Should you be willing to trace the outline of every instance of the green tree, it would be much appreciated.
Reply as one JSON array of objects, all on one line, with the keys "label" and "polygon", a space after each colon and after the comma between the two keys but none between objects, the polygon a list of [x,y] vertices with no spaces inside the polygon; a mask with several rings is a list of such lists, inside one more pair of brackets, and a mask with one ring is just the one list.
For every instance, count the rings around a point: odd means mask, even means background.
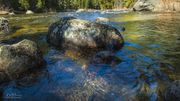
[{"label": "green tree", "polygon": [[43,9],[45,5],[45,0],[37,0],[36,8],[37,7],[39,9]]},{"label": "green tree", "polygon": [[19,0],[19,4],[20,4],[22,9],[24,10],[28,10],[30,6],[29,4],[29,0]]},{"label": "green tree", "polygon": [[101,9],[112,9],[114,4],[114,1],[112,0],[99,0],[99,4]]},{"label": "green tree", "polygon": [[76,9],[81,9],[79,8],[86,9],[110,9],[127,7],[132,7],[133,5],[137,0],[0,0],[0,7],[3,8],[11,8],[15,10],[26,10],[30,9],[34,11],[38,11],[47,10],[45,11],[50,10],[48,11],[54,10],[52,11],[59,10]]},{"label": "green tree", "polygon": [[133,4],[138,0],[123,0],[123,6],[128,8],[133,6]]}]

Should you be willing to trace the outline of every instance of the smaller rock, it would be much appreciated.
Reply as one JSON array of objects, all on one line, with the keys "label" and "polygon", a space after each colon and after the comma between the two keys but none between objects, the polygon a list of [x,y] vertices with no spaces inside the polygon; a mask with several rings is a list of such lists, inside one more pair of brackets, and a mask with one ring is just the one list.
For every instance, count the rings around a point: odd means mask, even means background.
[{"label": "smaller rock", "polygon": [[7,33],[9,32],[9,23],[8,19],[4,18],[5,17],[0,17],[0,32]]},{"label": "smaller rock", "polygon": [[15,13],[13,12],[11,12],[7,15],[15,15]]},{"label": "smaller rock", "polygon": [[77,13],[81,12],[85,12],[87,10],[85,9],[79,9],[76,11]]},{"label": "smaller rock", "polygon": [[34,14],[34,12],[30,10],[28,10],[27,9],[26,14]]},{"label": "smaller rock", "polygon": [[106,64],[115,65],[120,63],[121,62],[121,58],[120,60],[116,55],[115,57],[115,54],[109,51],[102,51],[98,53],[92,58],[91,63],[94,64]]},{"label": "smaller rock", "polygon": [[43,66],[44,62],[44,60],[41,51],[40,51],[38,46],[35,42],[28,40],[24,40],[20,42],[12,45],[0,45],[0,71],[2,71],[1,75],[0,76],[3,77],[2,75],[7,76],[4,74],[9,74],[7,75],[11,78],[17,78],[21,76],[21,74],[25,73],[26,72],[30,69],[37,68]]},{"label": "smaller rock", "polygon": [[101,17],[97,17],[96,20],[96,22],[109,22],[109,19],[107,18]]},{"label": "smaller rock", "polygon": [[147,0],[139,0],[134,4],[133,9],[133,11],[152,11],[154,8],[154,6],[152,2],[148,2]]},{"label": "smaller rock", "polygon": [[164,95],[165,101],[180,101],[180,80],[176,80],[178,81],[174,81],[166,90]]}]

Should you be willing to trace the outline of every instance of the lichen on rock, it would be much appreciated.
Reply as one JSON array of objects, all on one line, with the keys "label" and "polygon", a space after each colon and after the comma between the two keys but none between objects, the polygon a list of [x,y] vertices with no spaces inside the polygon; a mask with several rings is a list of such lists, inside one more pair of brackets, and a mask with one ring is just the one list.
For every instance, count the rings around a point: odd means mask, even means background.
[{"label": "lichen on rock", "polygon": [[43,57],[41,51],[40,51],[38,46],[35,42],[28,40],[24,39],[26,40],[21,41],[18,43],[11,45],[0,45],[0,72],[1,70],[4,74],[5,73],[12,78],[14,78],[18,77],[23,73],[28,71],[29,69],[41,67],[44,63]]}]

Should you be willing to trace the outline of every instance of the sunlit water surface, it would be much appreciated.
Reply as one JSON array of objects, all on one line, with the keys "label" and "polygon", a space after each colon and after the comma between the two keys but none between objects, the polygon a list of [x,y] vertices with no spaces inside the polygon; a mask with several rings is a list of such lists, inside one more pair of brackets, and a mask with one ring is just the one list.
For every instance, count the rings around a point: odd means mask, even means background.
[{"label": "sunlit water surface", "polygon": [[[161,94],[167,85],[174,80],[180,80],[180,68],[179,70],[180,63],[180,14],[164,13],[166,14],[158,13],[128,13],[120,11],[121,12],[96,12],[85,12],[77,13],[71,12],[55,14],[39,14],[30,16],[28,15],[6,16],[10,19],[10,22],[12,33],[5,35],[0,35],[1,42],[8,43],[15,43],[25,38],[36,41],[40,46],[47,64],[44,68],[36,70],[20,79],[15,80],[1,85],[1,89],[4,100],[8,100],[12,97],[17,97],[12,99],[24,100],[51,101],[55,100],[64,101],[136,101],[143,100],[141,101],[149,100],[153,101],[157,100],[162,100]],[[109,18],[111,22],[105,23],[117,28],[120,32],[123,26],[127,29],[122,34],[125,40],[125,46],[115,54],[123,61],[119,64],[114,66],[106,65],[107,64],[96,65],[88,64],[87,60],[83,58],[79,53],[74,53],[71,51],[61,51],[49,46],[46,42],[46,36],[49,25],[64,16],[72,16],[83,19],[94,21],[98,17],[105,17]]]}]

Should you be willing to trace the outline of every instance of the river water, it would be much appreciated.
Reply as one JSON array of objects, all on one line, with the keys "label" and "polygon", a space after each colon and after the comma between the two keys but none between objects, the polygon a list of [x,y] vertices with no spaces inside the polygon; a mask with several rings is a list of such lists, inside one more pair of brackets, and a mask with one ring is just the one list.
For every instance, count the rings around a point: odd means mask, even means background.
[{"label": "river water", "polygon": [[[78,13],[72,12],[66,12],[55,14],[46,14],[26,15],[6,16],[10,21],[10,25],[12,30],[10,34],[4,35],[0,35],[1,42],[12,44],[24,39],[28,39],[33,40],[38,43],[44,55],[44,58],[48,64],[45,67],[31,71],[33,73],[27,73],[24,77],[1,85],[2,92],[2,96],[5,101],[10,99],[26,101],[32,100],[43,101],[116,101],[145,101],[149,100],[151,101],[162,100],[162,94],[164,90],[172,81],[180,79],[180,44],[180,14],[176,13],[132,13],[121,11],[110,11],[106,12],[102,11],[98,11],[94,12],[82,12]],[[70,50],[62,51],[49,46],[46,42],[46,36],[48,27],[51,23],[56,22],[59,18],[65,16],[72,16],[83,19],[93,21],[98,17],[105,17],[110,19],[110,22],[104,23],[115,27],[120,31],[124,38],[125,42],[125,46],[115,54],[123,61],[117,65],[110,65],[104,64],[98,65],[88,64],[87,60],[80,54]],[[126,31],[122,32],[122,27],[125,27]]]}]

